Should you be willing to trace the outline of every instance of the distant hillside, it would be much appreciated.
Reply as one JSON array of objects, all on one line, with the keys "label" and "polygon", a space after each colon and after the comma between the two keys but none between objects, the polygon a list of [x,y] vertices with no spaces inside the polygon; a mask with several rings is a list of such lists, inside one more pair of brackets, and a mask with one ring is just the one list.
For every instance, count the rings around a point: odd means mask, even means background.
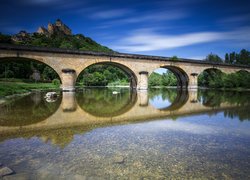
[{"label": "distant hillside", "polygon": [[73,35],[71,32],[71,29],[60,20],[59,19],[53,24],[49,23],[47,29],[44,27],[39,27],[37,31],[37,32],[32,33],[28,33],[25,31],[21,31],[17,34],[10,36],[12,35],[5,35],[0,33],[0,43],[15,44],[25,45],[30,46],[35,46],[50,47],[59,48],[74,49],[90,51],[103,52],[113,52],[113,50],[99,44],[90,38],[80,34]]}]

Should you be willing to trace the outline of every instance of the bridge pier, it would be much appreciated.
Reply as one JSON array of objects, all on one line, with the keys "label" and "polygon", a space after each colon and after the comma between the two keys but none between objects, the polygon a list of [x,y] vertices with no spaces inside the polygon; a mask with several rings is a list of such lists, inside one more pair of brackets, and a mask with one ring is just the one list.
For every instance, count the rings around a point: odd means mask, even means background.
[{"label": "bridge pier", "polygon": [[189,97],[190,103],[197,103],[198,101],[198,94],[197,89],[190,89],[189,92]]},{"label": "bridge pier", "polygon": [[189,76],[189,81],[188,88],[191,89],[197,89],[198,87],[198,73],[191,73]]},{"label": "bridge pier", "polygon": [[141,106],[148,106],[149,99],[148,95],[148,91],[146,90],[142,91],[139,91],[137,92],[139,104]]},{"label": "bridge pier", "polygon": [[77,104],[75,96],[75,92],[63,92],[62,95],[62,101],[61,105],[63,112],[74,112],[77,108]]},{"label": "bridge pier", "polygon": [[74,69],[64,69],[62,70],[61,79],[62,83],[61,87],[63,91],[74,91],[75,89],[76,73]]},{"label": "bridge pier", "polygon": [[148,72],[146,71],[142,71],[140,72],[139,73],[139,79],[137,87],[138,90],[147,90],[148,88]]}]

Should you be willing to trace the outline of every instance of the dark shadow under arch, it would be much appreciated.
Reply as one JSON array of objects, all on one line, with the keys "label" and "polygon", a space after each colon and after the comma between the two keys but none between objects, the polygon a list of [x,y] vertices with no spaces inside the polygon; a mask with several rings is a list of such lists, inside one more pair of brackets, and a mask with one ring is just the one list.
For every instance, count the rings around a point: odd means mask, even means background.
[{"label": "dark shadow under arch", "polygon": [[63,82],[61,80],[61,78],[57,71],[52,67],[48,64],[44,62],[40,61],[36,59],[21,57],[1,57],[0,59],[0,63],[16,62],[32,62],[41,64],[45,65],[53,70],[57,75],[57,78],[61,81],[59,82]]},{"label": "dark shadow under arch", "polygon": [[171,71],[176,76],[177,80],[177,87],[180,88],[188,88],[189,79],[187,73],[182,69],[178,67],[174,66],[162,66],[159,68],[164,68]]},{"label": "dark shadow under arch", "polygon": [[207,68],[203,70],[198,76],[198,86],[209,87],[209,84],[210,80],[216,78],[214,77],[218,78],[222,78],[220,77],[225,73],[219,69],[215,68]]}]

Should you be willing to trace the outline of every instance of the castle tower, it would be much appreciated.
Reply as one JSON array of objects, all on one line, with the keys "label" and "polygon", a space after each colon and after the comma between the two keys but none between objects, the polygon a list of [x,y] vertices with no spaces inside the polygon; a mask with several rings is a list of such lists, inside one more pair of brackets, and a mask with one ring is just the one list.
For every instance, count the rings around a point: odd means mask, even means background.
[{"label": "castle tower", "polygon": [[55,25],[59,27],[63,26],[63,24],[61,20],[59,19],[57,19],[55,23]]},{"label": "castle tower", "polygon": [[54,25],[50,23],[48,23],[48,30],[49,34],[53,34],[54,32]]},{"label": "castle tower", "polygon": [[41,34],[48,35],[48,31],[44,26],[43,28],[42,26],[38,28],[37,33]]}]

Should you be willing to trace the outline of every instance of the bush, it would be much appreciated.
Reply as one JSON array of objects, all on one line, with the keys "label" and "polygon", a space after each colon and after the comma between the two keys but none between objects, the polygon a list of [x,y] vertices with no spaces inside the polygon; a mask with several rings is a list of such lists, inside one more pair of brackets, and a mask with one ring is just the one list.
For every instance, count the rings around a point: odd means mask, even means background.
[{"label": "bush", "polygon": [[56,85],[57,86],[61,85],[60,84],[60,80],[56,79],[53,79],[52,84]]}]

